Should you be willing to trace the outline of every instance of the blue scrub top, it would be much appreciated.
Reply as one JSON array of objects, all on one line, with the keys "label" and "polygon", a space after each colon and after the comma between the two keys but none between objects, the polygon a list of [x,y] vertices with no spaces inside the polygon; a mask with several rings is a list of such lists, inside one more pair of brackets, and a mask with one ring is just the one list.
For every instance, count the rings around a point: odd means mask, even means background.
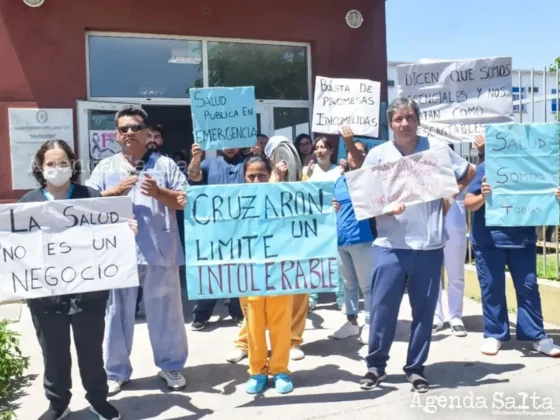
[{"label": "blue scrub top", "polygon": [[[179,236],[175,209],[170,209],[163,203],[151,197],[143,195],[140,188],[145,172],[155,179],[160,187],[177,191],[182,190],[188,186],[185,176],[173,160],[158,153],[152,153],[139,175],[139,180],[129,192],[127,196],[132,199],[133,211],[138,222],[138,234],[136,238],[137,261],[139,265],[178,266],[185,264],[184,251]],[[116,186],[123,180],[129,177],[131,173],[131,167],[122,154],[119,153],[100,161],[85,184],[92,188],[101,191]]]},{"label": "blue scrub top", "polygon": [[346,246],[369,242],[372,243],[374,238],[369,221],[367,220],[357,221],[350,197],[347,185],[346,179],[343,175],[335,182],[334,189],[334,197],[341,206],[337,214],[337,224],[338,246]]},{"label": "blue scrub top", "polygon": [[244,167],[245,157],[239,157],[231,162],[226,161],[221,155],[215,158],[207,158],[201,162],[202,181],[196,182],[190,181],[191,184],[196,185],[214,185],[237,184],[244,183]]},{"label": "blue scrub top", "polygon": [[[535,227],[490,227],[486,226],[485,215],[485,205],[473,213],[472,227],[470,237],[471,243],[480,247],[519,248],[523,248],[528,245],[536,243],[537,236]],[[468,185],[467,192],[477,196],[481,194],[481,190],[482,180],[485,175],[485,161],[477,166],[475,179]]]},{"label": "blue scrub top", "polygon": [[[376,222],[377,236],[374,242],[374,246],[396,249],[429,250],[442,249],[448,238],[444,225],[443,206],[443,199],[428,202],[407,206],[405,211],[401,215],[395,216],[382,215],[375,218]],[[416,148],[413,153],[417,153],[431,149],[446,148],[450,156],[454,173],[457,180],[464,176],[469,166],[468,162],[456,153],[443,142],[434,141],[425,137],[419,137]],[[382,163],[399,161],[403,156],[392,140],[373,148],[366,157],[363,167],[372,166]]]}]

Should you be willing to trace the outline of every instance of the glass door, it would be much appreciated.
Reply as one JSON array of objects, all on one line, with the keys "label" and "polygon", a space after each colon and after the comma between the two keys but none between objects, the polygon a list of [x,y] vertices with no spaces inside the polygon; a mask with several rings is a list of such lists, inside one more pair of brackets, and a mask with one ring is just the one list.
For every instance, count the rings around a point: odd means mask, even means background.
[{"label": "glass door", "polygon": [[139,107],[139,104],[129,103],[101,102],[91,101],[77,101],[78,143],[78,148],[82,166],[81,182],[84,183],[89,177],[91,172],[100,160],[119,152],[120,148],[116,138],[116,129],[114,119],[117,112],[124,107],[129,106],[134,106]]}]

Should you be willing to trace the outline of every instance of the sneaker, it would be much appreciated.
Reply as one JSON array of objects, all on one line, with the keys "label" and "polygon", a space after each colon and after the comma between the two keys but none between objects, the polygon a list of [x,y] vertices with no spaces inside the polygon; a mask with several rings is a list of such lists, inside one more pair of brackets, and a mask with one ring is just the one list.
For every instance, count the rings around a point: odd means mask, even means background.
[{"label": "sneaker", "polygon": [[206,327],[207,321],[205,321],[195,320],[191,325],[191,330],[194,331],[199,331],[203,330]]},{"label": "sneaker", "polygon": [[280,394],[286,394],[292,392],[294,388],[293,384],[290,378],[287,374],[283,373],[279,374],[278,374],[273,377],[273,381],[275,386],[275,390]]},{"label": "sneaker", "polygon": [[62,412],[55,410],[51,405],[48,410],[41,415],[38,420],[59,420],[63,419],[69,415],[70,411],[69,407],[68,407]]},{"label": "sneaker", "polygon": [[369,324],[365,324],[362,328],[361,332],[358,339],[359,343],[363,345],[368,345],[369,343]]},{"label": "sneaker", "polygon": [[377,387],[382,380],[386,379],[387,375],[384,372],[368,371],[363,378],[359,382],[361,389],[366,390],[371,390]]},{"label": "sneaker", "polygon": [[467,336],[467,332],[465,327],[461,324],[454,324],[456,325],[451,325],[452,334],[457,337],[465,337]]},{"label": "sneaker", "polygon": [[123,385],[129,382],[128,380],[120,380],[108,379],[108,396],[113,396],[121,392],[122,388]]},{"label": "sneaker", "polygon": [[294,361],[296,361],[304,359],[305,355],[303,351],[298,347],[293,347],[295,348],[290,349],[290,359]]},{"label": "sneaker", "polygon": [[533,348],[537,351],[546,355],[553,357],[560,357],[560,347],[557,345],[555,345],[553,339],[549,338],[546,338],[539,341],[533,342]]},{"label": "sneaker", "polygon": [[108,402],[104,402],[103,404],[96,405],[95,408],[92,404],[89,408],[90,411],[98,416],[99,420],[120,420],[121,416],[117,409]]},{"label": "sneaker", "polygon": [[163,371],[163,370],[159,372],[160,378],[166,381],[168,387],[175,391],[184,389],[186,386],[186,380],[180,372],[176,371]]},{"label": "sneaker", "polygon": [[236,318],[232,318],[233,321],[237,326],[242,327],[243,325],[244,319],[243,317],[239,318],[235,317]]},{"label": "sneaker", "polygon": [[433,324],[432,333],[436,333],[444,329],[444,325],[443,324],[435,323],[437,324]]},{"label": "sneaker", "polygon": [[486,355],[492,356],[496,355],[499,351],[502,345],[502,342],[492,337],[487,337],[489,338],[485,338],[481,349],[481,352]]},{"label": "sneaker", "polygon": [[339,340],[343,340],[349,338],[353,336],[358,336],[360,333],[360,329],[358,325],[355,325],[349,322],[347,322],[344,324],[329,337]]},{"label": "sneaker", "polygon": [[412,385],[412,390],[419,393],[426,393],[429,389],[429,383],[426,378],[422,375],[421,374],[413,373],[414,374],[406,375],[407,379]]},{"label": "sneaker", "polygon": [[268,379],[267,375],[261,374],[256,375],[252,375],[249,379],[246,384],[246,392],[249,394],[257,394],[261,393],[264,389],[267,383]]},{"label": "sneaker", "polygon": [[230,363],[234,363],[234,364],[239,362],[248,356],[248,352],[244,350],[236,348],[226,357],[226,361]]}]

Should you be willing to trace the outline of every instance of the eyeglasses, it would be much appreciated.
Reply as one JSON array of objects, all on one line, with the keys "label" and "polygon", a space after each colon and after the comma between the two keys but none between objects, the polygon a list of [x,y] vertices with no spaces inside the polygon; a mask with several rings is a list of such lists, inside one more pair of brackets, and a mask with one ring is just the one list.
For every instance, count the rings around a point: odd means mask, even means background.
[{"label": "eyeglasses", "polygon": [[137,124],[135,125],[130,125],[117,127],[117,131],[121,134],[125,134],[129,132],[130,129],[133,133],[146,129],[146,125],[144,124]]}]

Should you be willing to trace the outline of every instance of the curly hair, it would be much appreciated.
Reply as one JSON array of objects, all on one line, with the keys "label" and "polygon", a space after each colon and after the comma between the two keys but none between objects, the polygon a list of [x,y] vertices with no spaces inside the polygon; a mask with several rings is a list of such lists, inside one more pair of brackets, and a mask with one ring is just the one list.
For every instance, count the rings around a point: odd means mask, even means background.
[{"label": "curly hair", "polygon": [[32,172],[34,177],[43,189],[46,185],[46,181],[43,175],[43,168],[46,152],[50,150],[58,148],[64,151],[70,161],[72,169],[72,175],[70,179],[71,183],[75,183],[79,177],[81,172],[81,166],[70,146],[63,140],[57,139],[53,140],[50,140],[41,145],[41,146],[35,155],[32,167]]}]

